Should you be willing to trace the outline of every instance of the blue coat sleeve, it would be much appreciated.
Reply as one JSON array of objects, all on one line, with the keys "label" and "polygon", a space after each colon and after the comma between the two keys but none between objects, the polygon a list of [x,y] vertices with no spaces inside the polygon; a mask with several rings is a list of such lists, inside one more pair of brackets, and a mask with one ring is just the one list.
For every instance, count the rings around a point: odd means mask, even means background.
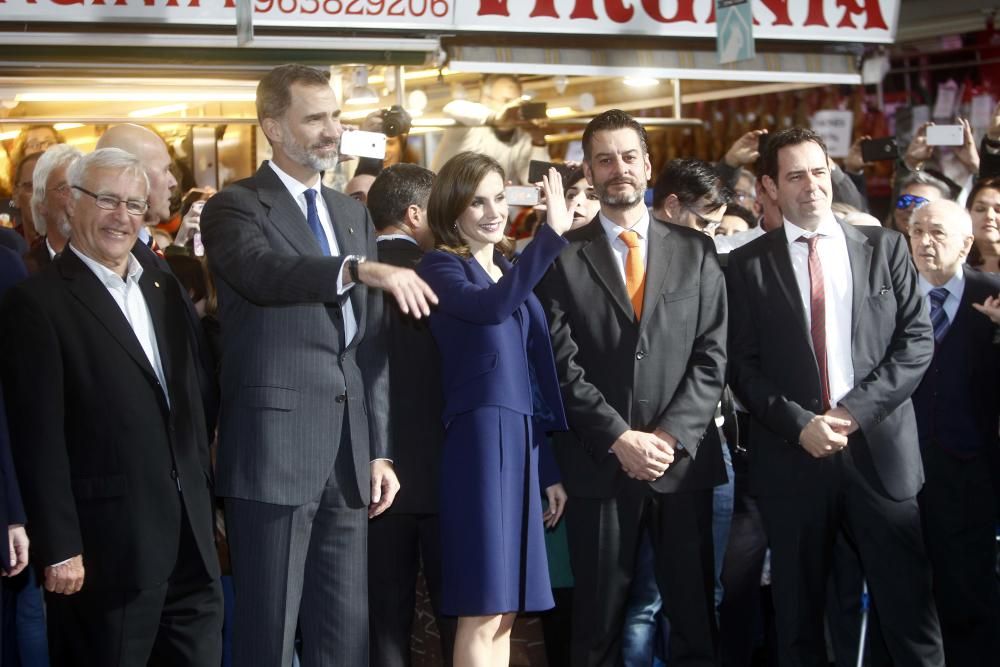
[{"label": "blue coat sleeve", "polygon": [[514,312],[527,298],[563,248],[567,243],[547,225],[542,225],[531,243],[526,247],[519,260],[498,282],[489,286],[476,285],[468,280],[462,260],[453,255],[441,252],[432,252],[425,256],[418,268],[418,273],[429,285],[439,298],[438,310],[458,319],[477,324],[498,324],[512,316]]}]

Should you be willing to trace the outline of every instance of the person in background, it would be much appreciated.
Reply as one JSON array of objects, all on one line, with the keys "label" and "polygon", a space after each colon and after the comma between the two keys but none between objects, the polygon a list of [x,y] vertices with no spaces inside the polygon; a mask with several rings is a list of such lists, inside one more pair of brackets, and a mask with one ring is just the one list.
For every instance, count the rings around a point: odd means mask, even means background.
[{"label": "person in background", "polygon": [[550,161],[545,139],[545,119],[523,119],[520,107],[523,101],[521,84],[516,76],[504,74],[490,74],[483,79],[479,103],[463,100],[454,100],[445,105],[443,112],[457,122],[459,126],[446,129],[433,157],[432,169],[438,172],[444,163],[456,154],[467,151],[482,153],[497,160],[512,183],[527,185],[530,160]]},{"label": "person in background", "polygon": [[1000,273],[1000,177],[979,180],[973,187],[967,200],[967,206],[972,222],[974,244],[968,255],[969,265],[989,273]]},{"label": "person in background", "polygon": [[51,263],[52,259],[63,250],[68,241],[71,230],[69,218],[72,204],[72,196],[67,177],[68,169],[82,154],[78,149],[65,144],[50,147],[39,159],[32,177],[33,191],[30,203],[36,231],[40,237],[40,242],[35,245],[24,258],[30,272],[35,273]]},{"label": "person in background", "polygon": [[14,166],[13,177],[14,195],[12,199],[12,204],[19,214],[18,219],[19,223],[15,230],[21,234],[32,249],[39,241],[39,235],[34,224],[31,206],[31,201],[33,190],[33,171],[42,153],[34,153],[25,157]]},{"label": "person in background", "polygon": [[1000,347],[996,345],[997,324],[971,307],[1000,292],[1000,278],[962,265],[974,244],[974,226],[967,211],[954,202],[942,199],[915,210],[910,225],[911,250],[919,275],[919,287],[927,303],[936,341],[932,363],[913,396],[926,482],[918,497],[923,521],[924,536],[934,575],[934,597],[940,618],[946,663],[974,667],[994,664],[1000,649],[1000,588],[996,574],[996,525],[1000,453],[997,425],[1000,420]]},{"label": "person in background", "polygon": [[12,170],[26,157],[41,153],[55,145],[65,143],[65,138],[51,125],[39,124],[29,126],[21,130],[15,139],[9,153],[11,174],[10,181],[13,187],[15,179]]},{"label": "person in background", "polygon": [[344,190],[345,194],[365,205],[367,204],[369,190],[377,177],[383,168],[381,161],[376,160],[369,158],[361,158],[353,176],[346,184]]},{"label": "person in background", "polygon": [[699,231],[711,237],[720,224],[725,213],[730,195],[715,168],[708,163],[700,160],[682,158],[671,160],[665,165],[654,186],[652,213],[657,219]]},{"label": "person in background", "polygon": [[[457,667],[486,667],[510,663],[510,633],[518,612],[549,610],[553,605],[543,532],[561,519],[567,500],[544,434],[566,426],[545,315],[533,289],[566,244],[562,237],[571,225],[559,174],[553,167],[542,182],[548,204],[546,220],[514,265],[509,260],[514,246],[504,235],[508,215],[502,166],[487,155],[465,151],[448,160],[437,175],[428,204],[428,218],[437,249],[423,257],[418,270],[439,297],[439,307],[431,314],[430,327],[441,353],[445,432],[441,463],[440,514],[443,578],[442,613],[458,616],[454,661]],[[545,490],[549,508],[542,513],[541,490]]]},{"label": "person in background", "polygon": [[567,206],[573,217],[572,229],[576,229],[589,223],[597,216],[600,209],[600,200],[592,184],[589,183],[582,167],[577,167],[570,172],[565,181],[567,186],[565,192]]},{"label": "person in background", "polygon": [[900,184],[898,197],[889,222],[886,226],[907,236],[909,229],[909,221],[912,214],[915,209],[927,203],[941,199],[952,199],[951,190],[947,184],[933,175],[923,171],[915,171],[903,180]]},{"label": "person in background", "polygon": [[[406,481],[406,489],[386,512],[370,521],[368,538],[370,657],[372,667],[405,667],[409,665],[418,572],[422,568],[439,634],[443,665],[452,665],[456,620],[441,614],[441,538],[438,491],[444,429],[442,418],[441,359],[426,320],[416,320],[406,315],[386,295],[384,306],[384,327],[389,365],[389,439],[395,471]],[[377,232],[378,261],[406,268],[415,268],[435,243],[427,219],[428,200],[435,174],[417,165],[402,163],[383,170],[370,187],[369,209]]]},{"label": "person in background", "polygon": [[733,236],[737,234],[746,232],[758,225],[758,219],[751,211],[736,203],[730,203],[727,207],[720,224],[716,230],[714,236]]}]

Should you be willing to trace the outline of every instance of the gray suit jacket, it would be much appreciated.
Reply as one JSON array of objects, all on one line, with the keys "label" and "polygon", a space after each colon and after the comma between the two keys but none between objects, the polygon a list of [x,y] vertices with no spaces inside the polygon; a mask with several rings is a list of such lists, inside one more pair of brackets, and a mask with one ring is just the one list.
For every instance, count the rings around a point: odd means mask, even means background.
[{"label": "gray suit jacket", "polygon": [[[344,255],[376,256],[375,232],[366,209],[355,200],[324,187],[321,191],[331,216],[341,257],[324,257],[299,207],[272,169],[265,162],[254,176],[231,185],[207,201],[201,225],[209,263],[218,289],[222,332],[221,407],[217,469],[218,495],[284,505],[300,505],[318,496],[332,473],[346,417],[358,489],[366,503],[370,493],[370,460],[387,456],[387,416],[388,376],[381,336],[382,294],[356,283],[342,298],[336,291]],[[342,308],[349,297],[358,326],[357,334],[345,348]]]}]

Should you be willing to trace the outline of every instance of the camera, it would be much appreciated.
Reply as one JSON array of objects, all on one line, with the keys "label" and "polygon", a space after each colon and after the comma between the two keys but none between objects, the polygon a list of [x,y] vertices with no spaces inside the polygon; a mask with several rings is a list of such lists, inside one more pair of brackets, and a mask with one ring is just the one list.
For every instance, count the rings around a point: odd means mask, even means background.
[{"label": "camera", "polygon": [[396,137],[409,132],[411,128],[411,117],[405,109],[398,105],[394,105],[381,111],[382,121],[382,132],[388,137]]}]

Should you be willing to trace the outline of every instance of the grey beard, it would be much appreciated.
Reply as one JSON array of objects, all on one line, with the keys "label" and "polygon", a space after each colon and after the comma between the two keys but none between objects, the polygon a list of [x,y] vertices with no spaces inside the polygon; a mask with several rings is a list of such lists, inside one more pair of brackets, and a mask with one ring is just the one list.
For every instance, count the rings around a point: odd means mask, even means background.
[{"label": "grey beard", "polygon": [[289,143],[284,146],[285,151],[292,160],[298,164],[305,166],[317,171],[325,171],[333,169],[337,166],[339,159],[339,154],[336,152],[328,158],[322,158],[314,154],[307,149],[296,144]]},{"label": "grey beard", "polygon": [[617,209],[622,210],[631,208],[644,199],[645,188],[640,189],[636,189],[632,195],[623,194],[615,196],[611,196],[605,191],[599,192],[600,199],[603,204],[613,209]]}]

